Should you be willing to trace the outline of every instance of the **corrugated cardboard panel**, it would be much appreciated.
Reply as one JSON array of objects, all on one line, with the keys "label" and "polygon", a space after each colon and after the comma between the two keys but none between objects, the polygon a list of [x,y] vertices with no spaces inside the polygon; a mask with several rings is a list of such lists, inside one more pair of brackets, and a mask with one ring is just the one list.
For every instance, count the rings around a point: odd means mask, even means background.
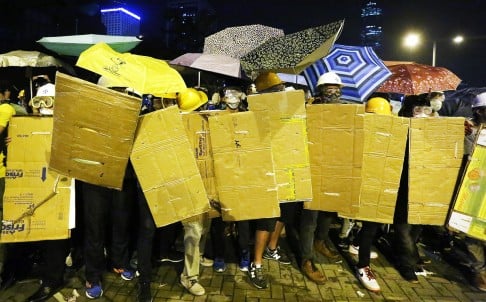
[{"label": "corrugated cardboard panel", "polygon": [[6,181],[6,188],[3,201],[5,222],[2,227],[1,242],[17,242],[62,239],[69,238],[70,234],[69,225],[69,212],[71,192],[71,178],[59,174],[48,169],[48,163],[51,152],[51,143],[53,127],[53,119],[49,117],[13,117],[9,125],[9,136],[12,140],[8,147]]},{"label": "corrugated cardboard panel", "polygon": [[52,156],[49,164],[49,168],[65,175],[93,184],[121,190],[126,167],[132,146],[139,115],[141,100],[58,72],[56,76],[56,90],[53,137],[52,142]]},{"label": "corrugated cardboard panel", "polygon": [[278,197],[281,202],[304,201],[310,201],[312,198],[312,189],[306,123],[305,97],[302,90],[280,92],[250,95],[248,98],[249,109],[257,114],[257,117],[261,119],[268,119],[271,138],[271,146],[272,150],[278,190]]},{"label": "corrugated cardboard panel", "polygon": [[356,104],[320,104],[307,106],[307,125],[312,183],[313,201],[304,204],[307,209],[350,213],[352,200],[357,198],[356,194],[361,184],[361,161],[356,159],[362,157],[363,143],[363,126],[364,106]]},{"label": "corrugated cardboard panel", "polygon": [[448,220],[448,226],[454,230],[458,230],[467,234],[472,237],[482,240],[486,240],[486,130],[481,130],[479,136],[463,176],[454,204],[451,214]]},{"label": "corrugated cardboard panel", "polygon": [[[199,169],[209,200],[219,201],[219,198],[216,186],[216,179],[214,171],[214,167],[212,147],[209,130],[209,126],[208,117],[214,115],[225,114],[229,114],[229,111],[216,110],[211,111],[204,111],[191,113],[182,115],[183,122]],[[217,217],[221,214],[211,207],[209,217]]]},{"label": "corrugated cardboard panel", "polygon": [[266,126],[267,124],[256,118],[255,113],[251,112],[242,112],[209,117],[210,136],[213,148],[214,163],[217,187],[221,204],[223,221],[245,220],[272,217],[278,217],[280,213],[274,168],[271,149],[271,139],[269,130]]},{"label": "corrugated cardboard panel", "polygon": [[[364,141],[362,153],[361,185],[357,191],[359,197],[352,200],[352,208],[351,213],[339,213],[343,216],[360,220],[364,220],[385,223],[392,223],[400,179],[403,166],[404,156],[409,124],[409,119],[401,117],[393,116],[370,114],[365,114],[363,131],[364,135]],[[356,156],[356,160],[360,160],[359,156]]]},{"label": "corrugated cardboard panel", "polygon": [[409,207],[408,222],[412,224],[444,225],[448,213],[463,154],[464,134],[464,118],[449,118],[412,118],[410,125],[410,149],[409,172]]},{"label": "corrugated cardboard panel", "polygon": [[141,116],[130,158],[156,224],[158,228],[209,211],[209,204],[207,194],[185,129],[177,105],[161,110]]}]

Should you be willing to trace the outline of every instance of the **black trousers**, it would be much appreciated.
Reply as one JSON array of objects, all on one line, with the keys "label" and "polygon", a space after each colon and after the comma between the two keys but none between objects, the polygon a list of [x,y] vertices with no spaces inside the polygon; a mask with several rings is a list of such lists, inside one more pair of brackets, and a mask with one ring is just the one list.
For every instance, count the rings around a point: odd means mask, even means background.
[{"label": "black trousers", "polygon": [[124,182],[122,191],[120,191],[86,183],[83,183],[84,221],[85,233],[84,231],[86,275],[86,280],[91,283],[96,283],[101,281],[102,274],[106,269],[106,263],[104,253],[105,246],[108,248],[111,262],[110,265],[115,268],[129,268],[129,249],[130,231],[133,211],[136,198],[136,184],[135,179],[127,178]]}]

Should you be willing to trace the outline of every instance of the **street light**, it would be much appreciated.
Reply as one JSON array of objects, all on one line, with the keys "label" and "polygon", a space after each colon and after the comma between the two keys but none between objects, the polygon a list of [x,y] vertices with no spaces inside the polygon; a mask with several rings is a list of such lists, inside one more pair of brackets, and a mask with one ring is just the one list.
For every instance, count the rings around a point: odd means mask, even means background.
[{"label": "street light", "polygon": [[[406,47],[413,48],[417,47],[421,42],[421,37],[419,34],[415,33],[408,33],[404,38],[404,44]],[[448,39],[442,39],[438,40],[433,40],[432,47],[432,66],[436,66],[436,63],[437,41],[443,41]],[[460,35],[456,35],[451,41],[455,44],[459,44],[463,42],[464,42],[464,37]]]}]

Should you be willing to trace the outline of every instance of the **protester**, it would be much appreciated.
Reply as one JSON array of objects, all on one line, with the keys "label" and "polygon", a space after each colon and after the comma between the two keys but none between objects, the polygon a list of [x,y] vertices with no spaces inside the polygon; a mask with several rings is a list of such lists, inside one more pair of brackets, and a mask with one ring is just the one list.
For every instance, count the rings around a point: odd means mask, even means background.
[{"label": "protester", "polygon": [[[371,269],[370,264],[370,259],[377,258],[377,253],[371,250],[371,246],[377,231],[381,223],[370,221],[362,221],[362,227],[359,233],[354,239],[353,243],[349,247],[349,253],[358,255],[358,262],[356,266],[356,272],[358,279],[365,288],[373,292],[377,292],[381,290],[374,273]],[[367,100],[365,107],[365,112],[370,113],[388,115],[392,115],[392,107],[387,99],[380,97],[375,97]]]}]

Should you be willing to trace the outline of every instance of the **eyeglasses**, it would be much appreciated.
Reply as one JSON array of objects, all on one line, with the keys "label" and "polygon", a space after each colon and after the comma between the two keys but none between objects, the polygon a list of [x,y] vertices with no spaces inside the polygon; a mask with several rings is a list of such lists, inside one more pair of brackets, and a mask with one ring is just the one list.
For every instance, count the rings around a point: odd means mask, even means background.
[{"label": "eyeglasses", "polygon": [[427,106],[415,106],[413,109],[413,113],[416,114],[420,114],[422,113],[427,115],[431,115],[433,111],[431,107]]},{"label": "eyeglasses", "polygon": [[38,97],[34,97],[31,101],[31,106],[36,109],[42,107],[48,108],[53,106],[54,102],[54,98],[50,96],[36,96]]}]

